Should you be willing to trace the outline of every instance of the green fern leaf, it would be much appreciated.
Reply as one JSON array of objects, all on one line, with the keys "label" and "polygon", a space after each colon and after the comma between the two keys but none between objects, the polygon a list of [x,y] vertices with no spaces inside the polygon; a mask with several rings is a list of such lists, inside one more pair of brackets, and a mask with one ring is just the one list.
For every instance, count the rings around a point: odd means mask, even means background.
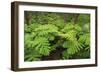
[{"label": "green fern leaf", "polygon": [[35,38],[32,45],[33,49],[34,49],[40,53],[40,54],[45,55],[49,55],[49,54],[51,50],[50,44],[48,40],[46,38],[42,37],[38,37],[36,38]]},{"label": "green fern leaf", "polygon": [[80,37],[78,41],[86,45],[90,45],[90,34],[82,34],[84,35],[80,35]]},{"label": "green fern leaf", "polygon": [[[25,61],[34,61],[36,60],[39,61],[41,56],[37,51],[28,49],[25,53],[27,54],[25,55]],[[27,53],[26,52],[27,52]]]}]

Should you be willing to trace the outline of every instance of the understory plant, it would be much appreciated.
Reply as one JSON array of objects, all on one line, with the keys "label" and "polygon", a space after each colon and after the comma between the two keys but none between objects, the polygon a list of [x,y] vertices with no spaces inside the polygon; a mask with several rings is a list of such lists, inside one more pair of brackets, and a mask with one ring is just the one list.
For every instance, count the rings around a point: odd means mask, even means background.
[{"label": "understory plant", "polygon": [[[85,14],[67,14],[58,13],[41,12],[26,12],[27,14],[25,21],[24,32],[24,46],[25,48],[24,53],[25,51],[24,56],[25,57],[24,60],[27,61],[31,61],[48,60],[58,60],[75,59],[81,59],[90,58],[90,30],[89,15]],[[31,18],[31,21],[27,20],[27,19],[30,14]],[[63,19],[65,18],[65,14],[67,19]],[[77,15],[77,17],[75,16]],[[82,21],[83,19],[83,23]],[[78,20],[75,20],[76,19]]]}]

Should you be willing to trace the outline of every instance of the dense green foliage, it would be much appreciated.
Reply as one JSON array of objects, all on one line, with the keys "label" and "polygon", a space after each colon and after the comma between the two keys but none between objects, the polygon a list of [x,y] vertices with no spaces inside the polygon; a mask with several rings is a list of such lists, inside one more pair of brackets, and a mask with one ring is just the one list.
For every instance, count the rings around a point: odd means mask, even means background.
[{"label": "dense green foliage", "polygon": [[90,58],[90,22],[90,15],[88,14],[77,14],[63,13],[59,13],[41,12],[34,12],[26,11],[25,14],[25,28],[24,26],[25,32],[24,42],[25,50],[25,61],[30,61],[47,60],[51,60],[64,59],[79,59]]}]

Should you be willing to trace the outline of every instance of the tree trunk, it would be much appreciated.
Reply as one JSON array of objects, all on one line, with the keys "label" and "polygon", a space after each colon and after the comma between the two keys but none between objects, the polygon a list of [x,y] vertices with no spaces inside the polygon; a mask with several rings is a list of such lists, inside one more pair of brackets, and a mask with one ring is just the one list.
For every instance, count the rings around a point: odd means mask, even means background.
[{"label": "tree trunk", "polygon": [[25,23],[28,25],[32,24],[32,12],[25,12]]},{"label": "tree trunk", "polygon": [[76,24],[78,21],[79,14],[74,14],[73,19],[74,24]]}]

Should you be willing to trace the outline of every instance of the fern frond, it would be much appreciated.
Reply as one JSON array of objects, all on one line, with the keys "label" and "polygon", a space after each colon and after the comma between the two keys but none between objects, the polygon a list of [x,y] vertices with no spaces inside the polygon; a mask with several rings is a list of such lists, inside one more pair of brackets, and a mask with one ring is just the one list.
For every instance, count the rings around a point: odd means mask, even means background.
[{"label": "fern frond", "polygon": [[53,34],[57,34],[58,33],[58,29],[55,25],[51,25],[47,24],[49,25],[42,25],[35,29],[35,31],[38,36],[42,36],[47,35],[52,33]]},{"label": "fern frond", "polygon": [[75,40],[73,41],[66,41],[63,43],[63,47],[67,49],[67,54],[72,55],[78,52],[82,49],[83,49],[84,45]]},{"label": "fern frond", "polygon": [[68,31],[73,29],[74,27],[75,26],[71,23],[67,23],[63,29],[61,31],[65,33],[68,32]]},{"label": "fern frond", "polygon": [[33,50],[27,49],[27,51],[25,51],[25,55],[26,53],[25,57],[25,61],[35,61],[35,60],[39,61],[41,56],[37,51]]},{"label": "fern frond", "polygon": [[75,30],[79,32],[82,32],[82,27],[81,27],[77,24],[75,24],[74,27]]},{"label": "fern frond", "polygon": [[64,43],[63,46],[63,47],[67,49],[62,53],[63,57],[63,59],[69,59],[73,57],[73,55],[78,53],[82,50],[84,45],[81,44],[75,41],[75,42],[68,41]]},{"label": "fern frond", "polygon": [[33,49],[34,49],[40,53],[41,55],[45,55],[46,56],[47,54],[48,56],[51,50],[50,44],[48,40],[46,38],[42,37],[38,37],[36,38],[35,38],[32,45]]},{"label": "fern frond", "polygon": [[82,49],[83,49],[83,44],[79,44],[81,43],[74,41],[76,42],[70,42],[70,46],[69,44],[67,51],[68,51],[68,54],[74,54],[78,52]]},{"label": "fern frond", "polygon": [[78,31],[76,32],[81,32],[82,31],[82,27],[81,27],[77,24],[69,23],[68,22],[62,30],[61,31],[65,33],[66,33],[71,30]]},{"label": "fern frond", "polygon": [[25,48],[31,48],[32,46],[33,41],[32,37],[34,37],[32,35],[27,33],[27,35],[26,33],[24,37],[25,43],[24,41],[25,45]]},{"label": "fern frond", "polygon": [[90,34],[88,33],[86,34],[80,35],[80,37],[78,41],[86,45],[90,45]]},{"label": "fern frond", "polygon": [[77,32],[73,30],[70,31],[64,34],[62,33],[58,35],[62,37],[62,38],[66,38],[66,40],[68,40],[72,41],[76,40],[76,34]]},{"label": "fern frond", "polygon": [[34,31],[34,29],[38,27],[40,25],[38,24],[34,23],[36,24],[31,24],[29,25],[25,24],[24,28],[26,29],[24,29],[26,33],[30,33]]}]

